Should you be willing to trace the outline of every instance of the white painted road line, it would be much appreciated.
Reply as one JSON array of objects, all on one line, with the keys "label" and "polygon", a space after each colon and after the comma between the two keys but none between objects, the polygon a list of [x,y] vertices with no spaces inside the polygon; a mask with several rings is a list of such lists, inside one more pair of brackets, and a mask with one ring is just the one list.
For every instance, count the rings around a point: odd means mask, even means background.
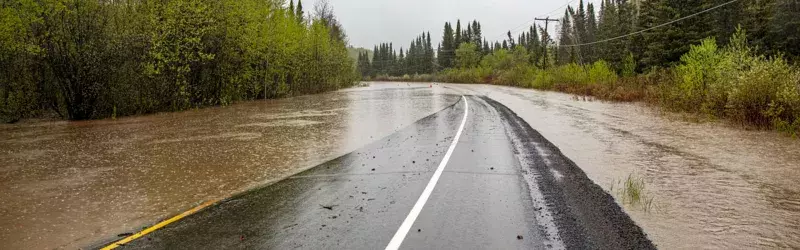
[{"label": "white painted road line", "polygon": [[465,109],[463,118],[459,128],[450,146],[443,159],[434,173],[431,179],[418,200],[402,224],[385,249],[388,250],[395,250],[399,248],[421,211],[435,187],[454,150],[466,123],[468,112],[468,107],[467,100],[463,95],[462,97]]}]

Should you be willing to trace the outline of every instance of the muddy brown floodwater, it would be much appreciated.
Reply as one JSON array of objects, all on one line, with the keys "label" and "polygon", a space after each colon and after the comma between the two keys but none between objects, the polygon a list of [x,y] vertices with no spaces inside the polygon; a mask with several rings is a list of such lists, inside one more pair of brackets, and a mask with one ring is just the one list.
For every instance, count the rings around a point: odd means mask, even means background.
[{"label": "muddy brown floodwater", "polygon": [[626,210],[660,248],[669,249],[747,249],[800,248],[800,141],[772,131],[748,131],[718,123],[694,123],[659,113],[654,109],[641,104],[580,101],[572,96],[558,93],[484,85],[450,85],[467,93],[486,95],[509,107],[555,145],[585,171],[591,179],[621,200],[619,193],[610,189],[631,174],[642,177],[646,184],[645,190],[653,199],[651,210],[646,212],[639,206],[624,205]]},{"label": "muddy brown floodwater", "polygon": [[771,131],[747,131],[717,123],[692,123],[660,114],[653,109],[640,104],[580,101],[566,94],[484,85],[451,85],[429,88],[428,84],[374,83],[369,87],[355,88],[323,94],[276,100],[240,103],[231,106],[108,120],[73,122],[29,122],[0,126],[0,240],[3,249],[79,248],[111,238],[121,232],[130,232],[206,201],[223,197],[274,181],[354,150],[391,133],[458,100],[458,93],[486,95],[509,107],[580,166],[592,180],[620,199],[611,187],[631,174],[642,177],[646,184],[645,192],[654,199],[652,209],[646,212],[639,206],[624,205],[625,209],[661,249],[681,249],[800,248],[800,141]]},{"label": "muddy brown floodwater", "polygon": [[205,201],[228,196],[255,186],[262,185],[344,154],[385,136],[457,101],[460,96],[444,94],[444,88],[429,88],[428,84],[378,84],[323,94],[276,100],[240,103],[231,106],[124,118],[115,120],[35,122],[0,126],[0,249],[77,248],[107,240],[122,232],[133,232],[141,227],[185,210]]}]

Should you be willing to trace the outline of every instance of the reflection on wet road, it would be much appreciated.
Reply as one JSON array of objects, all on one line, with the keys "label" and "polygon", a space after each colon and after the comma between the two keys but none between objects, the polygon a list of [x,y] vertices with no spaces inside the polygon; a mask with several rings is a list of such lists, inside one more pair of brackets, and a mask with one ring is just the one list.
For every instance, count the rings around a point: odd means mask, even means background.
[{"label": "reflection on wet road", "polygon": [[491,100],[475,96],[467,96],[460,101],[399,131],[357,150],[264,188],[260,188],[223,201],[217,205],[130,241],[118,242],[131,249],[200,249],[223,248],[250,249],[382,249],[473,249],[655,249],[641,230],[601,188],[590,181],[580,169],[565,158],[548,142],[505,107]]},{"label": "reflection on wet road", "polygon": [[[485,85],[453,85],[429,87],[425,84],[374,83],[369,87],[287,99],[242,103],[230,106],[111,120],[72,122],[31,122],[0,126],[0,226],[0,240],[5,248],[77,248],[107,240],[121,232],[131,232],[210,199],[216,199],[272,182],[343,155],[375,142],[457,101],[460,94],[484,95],[508,107],[556,146],[596,183],[608,191],[613,184],[633,173],[644,177],[648,191],[654,195],[655,210],[648,212],[626,205],[625,210],[659,247],[668,249],[717,248],[800,248],[800,158],[800,141],[767,131],[746,131],[714,123],[699,124],[670,119],[642,105],[579,101],[570,96],[556,93]],[[408,172],[409,179],[427,180],[422,172]],[[440,152],[440,137],[430,137],[435,146],[426,149]],[[395,199],[416,199],[413,194]],[[364,242],[384,240],[364,238]],[[310,182],[310,188],[321,188]],[[331,191],[319,190],[318,195]]]},{"label": "reflection on wet road", "polygon": [[641,104],[578,101],[570,95],[515,88],[481,85],[459,85],[450,87],[487,95],[512,109],[580,166],[592,180],[607,190],[632,173],[642,176],[647,184],[646,190],[654,196],[655,209],[648,213],[637,207],[626,207],[626,210],[660,248],[683,249],[800,248],[800,147],[800,141],[772,131],[748,131],[715,123],[699,124],[671,118],[675,115],[663,114]]},{"label": "reflection on wet road", "polygon": [[383,84],[317,95],[277,100],[249,102],[223,107],[109,120],[70,122],[63,121],[0,125],[0,216],[0,241],[5,249],[74,248],[82,247],[117,233],[132,231],[210,199],[215,199],[270,182],[344,154],[387,135],[441,109],[457,100],[459,96],[445,95],[442,88],[432,89],[425,85]]}]

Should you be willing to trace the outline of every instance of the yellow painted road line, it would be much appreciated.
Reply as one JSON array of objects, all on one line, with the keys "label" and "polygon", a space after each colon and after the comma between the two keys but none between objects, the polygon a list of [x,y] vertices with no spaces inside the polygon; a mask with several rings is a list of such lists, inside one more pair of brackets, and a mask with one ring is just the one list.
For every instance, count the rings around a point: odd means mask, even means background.
[{"label": "yellow painted road line", "polygon": [[101,249],[106,250],[114,249],[120,246],[122,246],[130,242],[146,235],[154,231],[164,227],[185,217],[195,213],[201,210],[218,202],[220,200],[211,200],[189,210],[161,222],[132,235],[113,243]]}]

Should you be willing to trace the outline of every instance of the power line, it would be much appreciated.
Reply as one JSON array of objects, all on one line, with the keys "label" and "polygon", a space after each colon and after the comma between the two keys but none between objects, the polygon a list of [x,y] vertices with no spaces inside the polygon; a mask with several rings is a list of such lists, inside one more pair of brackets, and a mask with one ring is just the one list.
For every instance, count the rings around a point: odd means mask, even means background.
[{"label": "power line", "polygon": [[576,47],[597,44],[611,41],[631,36],[662,27],[681,21],[691,18],[710,11],[714,10],[739,1],[740,0],[731,0],[731,1],[721,4],[699,12],[680,18],[661,24],[645,29],[641,30],[631,33],[615,37],[593,42],[587,43],[567,45],[559,45],[556,47]]},{"label": "power line", "polygon": [[[548,16],[562,9],[562,8],[567,7],[571,4],[575,2],[577,0],[570,0],[570,1],[563,5],[547,13],[540,15],[536,16],[532,19],[531,19],[520,25],[508,31],[513,33],[515,32],[520,28],[528,25],[535,21],[535,19],[540,18],[548,18],[545,16]],[[500,37],[508,35],[507,34],[507,32],[499,36],[495,37],[490,40],[495,40]]]}]

